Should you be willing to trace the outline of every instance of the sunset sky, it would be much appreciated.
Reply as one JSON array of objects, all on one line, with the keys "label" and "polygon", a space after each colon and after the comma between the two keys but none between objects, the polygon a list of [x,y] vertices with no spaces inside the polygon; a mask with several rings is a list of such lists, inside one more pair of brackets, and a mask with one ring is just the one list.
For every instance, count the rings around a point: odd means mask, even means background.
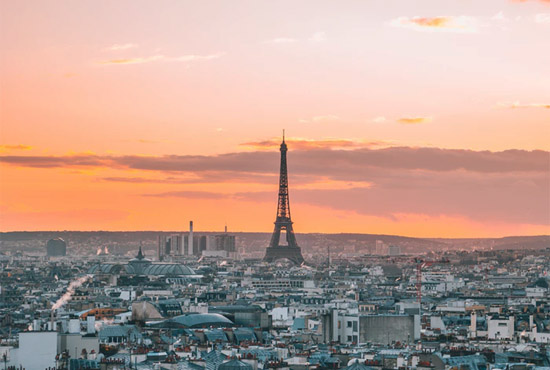
[{"label": "sunset sky", "polygon": [[282,129],[286,129],[290,178],[290,201],[295,232],[353,232],[432,237],[473,237],[550,234],[550,0],[471,0],[367,0],[95,1],[0,1],[0,230],[187,230],[188,220],[194,220],[197,230],[222,230],[226,223],[230,231],[272,231],[276,210],[279,152]]}]

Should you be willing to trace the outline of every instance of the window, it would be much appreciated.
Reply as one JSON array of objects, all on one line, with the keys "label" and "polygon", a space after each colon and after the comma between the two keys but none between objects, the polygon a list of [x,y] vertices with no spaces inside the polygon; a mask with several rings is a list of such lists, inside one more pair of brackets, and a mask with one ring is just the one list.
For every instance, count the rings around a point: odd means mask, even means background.
[{"label": "window", "polygon": [[352,322],[350,321],[347,322],[347,327],[350,328],[352,327]]}]

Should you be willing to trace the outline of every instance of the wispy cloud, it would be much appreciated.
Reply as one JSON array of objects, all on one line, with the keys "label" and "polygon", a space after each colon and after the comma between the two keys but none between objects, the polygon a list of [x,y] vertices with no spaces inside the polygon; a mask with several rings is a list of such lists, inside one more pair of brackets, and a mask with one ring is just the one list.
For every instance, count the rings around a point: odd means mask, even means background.
[{"label": "wispy cloud", "polygon": [[415,124],[426,123],[432,121],[432,117],[402,117],[398,119],[399,124],[400,123],[407,124]]},{"label": "wispy cloud", "polygon": [[106,48],[105,50],[112,51],[118,51],[132,49],[137,47],[139,45],[132,43],[126,43],[124,44],[115,44],[111,46]]},{"label": "wispy cloud", "polygon": [[315,123],[330,121],[336,121],[340,120],[340,117],[335,115],[318,115],[320,116],[315,116],[309,119],[301,119],[297,122],[304,123],[316,122]]},{"label": "wispy cloud", "polygon": [[32,146],[20,144],[10,145],[11,144],[7,144],[5,145],[0,145],[0,152],[3,152],[13,150],[28,150],[32,149]]},{"label": "wispy cloud", "polygon": [[119,65],[134,64],[138,64],[149,63],[157,61],[163,60],[166,58],[162,55],[153,55],[155,56],[143,57],[125,58],[117,59],[113,59],[102,61],[101,60],[100,64],[109,65]]},{"label": "wispy cloud", "polygon": [[193,54],[176,57],[169,57],[162,55],[155,55],[147,57],[122,58],[120,59],[112,59],[99,62],[100,64],[109,65],[115,65],[138,64],[149,63],[162,61],[169,62],[185,62],[206,61],[221,58],[225,53],[214,53],[216,54],[203,55],[199,55]]},{"label": "wispy cloud", "polygon": [[497,107],[502,108],[516,109],[517,108],[539,108],[550,109],[550,103],[545,104],[543,103],[521,103],[517,101],[516,102],[508,103],[497,103]]},{"label": "wispy cloud", "polygon": [[[367,149],[364,144],[354,150],[331,150],[327,149],[310,151],[306,150],[293,152],[293,164],[298,167],[298,174],[322,173],[330,167],[341,172],[346,167],[351,171],[347,173],[352,175],[361,167],[380,167],[386,169],[422,169],[434,171],[450,171],[462,169],[475,172],[491,173],[515,171],[543,171],[546,175],[550,159],[548,151],[534,150],[536,151],[511,150],[496,152],[430,148],[392,147],[381,149]],[[226,173],[233,171],[252,173],[268,173],[277,172],[277,151],[249,151],[208,156],[179,155],[147,156],[129,155],[121,156],[111,155],[81,154],[58,156],[32,156],[0,155],[0,163],[21,167],[52,168],[69,168],[88,167],[155,171],[173,173],[202,173],[222,171]],[[336,138],[341,145],[359,145],[354,143],[345,144]],[[289,143],[290,150],[297,149]],[[265,145],[273,145],[270,140]]]},{"label": "wispy cloud", "polygon": [[477,32],[477,22],[474,17],[464,16],[447,16],[425,17],[417,17],[400,17],[390,21],[391,26],[411,29],[417,31],[436,31],[447,32],[468,33]]},{"label": "wispy cloud", "polygon": [[503,11],[498,12],[498,13],[491,17],[491,20],[501,21],[504,22],[510,20],[504,15]]},{"label": "wispy cloud", "polygon": [[326,40],[326,36],[325,32],[321,31],[313,34],[309,39],[311,41],[317,42],[321,42]]},{"label": "wispy cloud", "polygon": [[[335,150],[329,147],[316,148],[308,143],[301,149],[298,143],[289,142],[292,167],[291,175],[293,184],[299,184],[292,192],[293,201],[324,207],[385,216],[396,213],[457,214],[474,219],[493,220],[510,220],[525,223],[546,224],[550,215],[547,205],[550,200],[549,151],[508,150],[499,152],[431,148],[391,147],[380,149],[372,149],[341,141],[332,144],[352,146]],[[206,156],[181,155],[147,156],[128,155],[124,156],[88,154],[57,156],[26,156],[0,155],[0,164],[20,167],[31,167],[46,171],[50,168],[77,168],[106,169],[117,171],[116,177],[98,178],[104,181],[115,182],[152,189],[147,183],[169,183],[176,187],[173,192],[154,194],[155,190],[146,190],[152,197],[194,197],[216,199],[226,198],[251,201],[272,200],[274,191],[259,192],[235,193],[214,192],[210,194],[196,191],[216,188],[198,188],[187,184],[217,184],[225,190],[228,182],[248,184],[247,189],[260,189],[251,185],[269,185],[276,189],[279,153],[273,147],[270,151],[257,150]],[[271,146],[276,143],[269,141],[261,145]]]},{"label": "wispy cloud", "polygon": [[382,116],[378,116],[374,118],[370,121],[372,122],[375,123],[381,123],[386,121],[387,120],[386,117]]},{"label": "wispy cloud", "polygon": [[[298,138],[286,138],[285,140],[288,145],[292,146],[293,150],[306,150],[323,149],[340,150],[364,148],[379,148],[392,146],[391,142],[381,141],[366,141],[335,138],[321,139],[317,140]],[[257,150],[271,150],[279,147],[281,139],[279,138],[274,138],[269,140],[250,142],[239,144],[242,146],[256,149]]]}]

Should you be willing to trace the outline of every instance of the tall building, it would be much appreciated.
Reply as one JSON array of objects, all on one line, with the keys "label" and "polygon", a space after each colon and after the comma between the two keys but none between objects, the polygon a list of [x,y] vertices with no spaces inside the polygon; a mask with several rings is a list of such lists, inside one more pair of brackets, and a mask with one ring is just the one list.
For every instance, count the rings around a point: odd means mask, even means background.
[{"label": "tall building", "polygon": [[231,235],[226,232],[224,234],[210,235],[206,236],[203,243],[203,240],[201,236],[201,255],[206,256],[212,256],[223,257],[236,258],[236,239],[235,235]]},{"label": "tall building", "polygon": [[401,254],[401,248],[398,246],[394,245],[390,245],[388,248],[388,255],[391,256],[397,256]]},{"label": "tall building", "polygon": [[226,233],[217,235],[195,235],[193,228],[193,221],[190,221],[189,233],[166,235],[158,235],[157,258],[160,262],[168,256],[207,256],[234,257],[235,251],[236,239],[234,235],[230,235]]},{"label": "tall building", "polygon": [[218,250],[222,250],[227,252],[232,253],[236,251],[236,238],[234,235],[230,235],[226,233],[225,234],[217,235],[214,236],[215,240],[215,249]]},{"label": "tall building", "polygon": [[66,254],[66,243],[63,239],[59,238],[54,238],[56,239],[51,239],[47,242],[46,247],[47,256],[65,256]]},{"label": "tall building", "polygon": [[193,234],[193,221],[190,221],[190,231],[186,234],[160,235],[158,236],[157,259],[161,261],[167,256],[182,256],[197,255],[200,248],[198,239],[194,239]]},{"label": "tall building", "polygon": [[[304,261],[300,248],[297,243],[294,233],[292,225],[289,202],[287,162],[286,155],[288,149],[284,139],[284,130],[283,132],[283,140],[280,147],[281,156],[280,167],[279,189],[277,213],[274,231],[269,246],[266,250],[264,261],[268,262],[272,262],[278,259],[286,258],[298,265],[302,264]],[[285,244],[280,244],[281,232],[286,236]]]},{"label": "tall building", "polygon": [[384,241],[380,240],[376,240],[375,251],[375,253],[373,254],[380,255],[386,255],[388,250],[388,248]]}]

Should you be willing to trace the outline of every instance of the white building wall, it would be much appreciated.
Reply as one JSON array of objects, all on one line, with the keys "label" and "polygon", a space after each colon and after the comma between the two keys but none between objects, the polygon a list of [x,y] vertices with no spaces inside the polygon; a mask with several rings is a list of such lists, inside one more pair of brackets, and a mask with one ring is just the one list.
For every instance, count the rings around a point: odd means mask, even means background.
[{"label": "white building wall", "polygon": [[277,307],[272,309],[270,313],[272,316],[272,320],[275,321],[285,321],[287,320],[289,316],[288,307]]},{"label": "white building wall", "polygon": [[505,339],[512,339],[514,332],[514,317],[510,316],[509,318],[503,319],[495,319],[489,318],[488,323],[488,338],[491,339],[498,339],[496,340]]},{"label": "white building wall", "polygon": [[58,332],[31,332],[23,332],[19,333],[19,344],[18,357],[19,365],[28,370],[42,370],[49,367],[55,368],[56,364],[55,358],[58,352]]}]

